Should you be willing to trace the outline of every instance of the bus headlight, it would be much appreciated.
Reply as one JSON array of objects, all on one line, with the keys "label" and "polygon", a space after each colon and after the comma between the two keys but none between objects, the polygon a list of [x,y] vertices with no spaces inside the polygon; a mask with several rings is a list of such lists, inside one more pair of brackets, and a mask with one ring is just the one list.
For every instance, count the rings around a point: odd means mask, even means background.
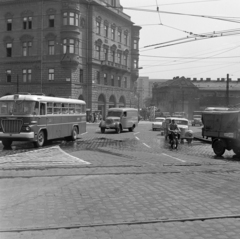
[{"label": "bus headlight", "polygon": [[31,132],[31,128],[28,126],[23,126],[21,130],[23,132]]}]

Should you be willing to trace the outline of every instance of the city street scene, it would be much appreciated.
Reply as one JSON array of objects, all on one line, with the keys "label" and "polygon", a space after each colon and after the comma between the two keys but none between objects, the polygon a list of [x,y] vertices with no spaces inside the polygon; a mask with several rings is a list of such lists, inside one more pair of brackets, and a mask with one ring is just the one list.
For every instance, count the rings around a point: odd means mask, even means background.
[{"label": "city street scene", "polygon": [[0,239],[182,239],[240,239],[240,97],[239,42],[240,0],[147,0],[0,0],[0,198]]}]

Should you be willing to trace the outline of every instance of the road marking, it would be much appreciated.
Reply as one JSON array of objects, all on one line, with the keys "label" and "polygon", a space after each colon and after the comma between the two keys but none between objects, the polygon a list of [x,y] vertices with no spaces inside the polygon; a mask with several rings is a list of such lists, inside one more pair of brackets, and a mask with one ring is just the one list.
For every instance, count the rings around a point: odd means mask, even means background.
[{"label": "road marking", "polygon": [[137,132],[135,133],[133,134],[135,135],[140,133],[141,132]]},{"label": "road marking", "polygon": [[151,148],[151,147],[144,143],[143,143],[146,147]]},{"label": "road marking", "polygon": [[138,140],[141,140],[137,137],[134,137]]},{"label": "road marking", "polygon": [[172,158],[182,162],[187,162],[185,161],[175,157],[173,157],[169,155],[162,153],[164,155]]}]

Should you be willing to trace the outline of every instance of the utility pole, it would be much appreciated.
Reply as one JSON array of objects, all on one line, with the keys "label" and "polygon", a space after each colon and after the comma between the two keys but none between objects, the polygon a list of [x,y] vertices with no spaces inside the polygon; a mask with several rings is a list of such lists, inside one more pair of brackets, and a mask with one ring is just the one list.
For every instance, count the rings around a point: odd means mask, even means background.
[{"label": "utility pole", "polygon": [[228,108],[229,104],[229,82],[230,78],[229,80],[229,74],[227,74],[226,88],[226,105]]}]

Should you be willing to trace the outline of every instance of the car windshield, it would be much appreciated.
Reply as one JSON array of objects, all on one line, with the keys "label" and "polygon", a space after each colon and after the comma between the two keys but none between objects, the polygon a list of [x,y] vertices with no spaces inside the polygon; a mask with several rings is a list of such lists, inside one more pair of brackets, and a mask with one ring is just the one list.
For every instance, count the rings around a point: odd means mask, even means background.
[{"label": "car windshield", "polygon": [[28,101],[22,101],[18,100],[20,101],[1,101],[0,104],[0,115],[30,115],[34,113],[35,106],[39,103],[38,102]]},{"label": "car windshield", "polygon": [[122,113],[121,111],[109,111],[107,117],[121,117]]},{"label": "car windshield", "polygon": [[163,119],[155,119],[155,122],[163,122],[165,120]]},{"label": "car windshield", "polygon": [[181,125],[188,125],[188,121],[184,120],[175,120],[175,123]]}]

